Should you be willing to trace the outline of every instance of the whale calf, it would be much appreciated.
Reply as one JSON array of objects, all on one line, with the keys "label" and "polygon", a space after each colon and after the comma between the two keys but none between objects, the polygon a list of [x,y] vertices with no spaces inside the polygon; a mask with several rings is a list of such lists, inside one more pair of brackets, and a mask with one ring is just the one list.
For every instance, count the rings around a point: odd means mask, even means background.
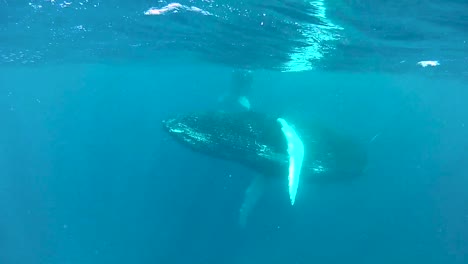
[{"label": "whale calf", "polygon": [[253,111],[228,112],[218,111],[207,111],[176,115],[163,121],[163,127],[175,140],[197,152],[214,157],[236,162],[256,171],[258,174],[246,190],[244,200],[240,210],[240,225],[245,225],[247,218],[264,191],[266,183],[271,179],[284,180],[290,195],[291,202],[293,205],[297,194],[300,198],[300,185],[309,182],[326,182],[341,181],[359,176],[363,171],[367,162],[365,150],[353,140],[343,136],[317,122],[291,122],[286,118]]}]

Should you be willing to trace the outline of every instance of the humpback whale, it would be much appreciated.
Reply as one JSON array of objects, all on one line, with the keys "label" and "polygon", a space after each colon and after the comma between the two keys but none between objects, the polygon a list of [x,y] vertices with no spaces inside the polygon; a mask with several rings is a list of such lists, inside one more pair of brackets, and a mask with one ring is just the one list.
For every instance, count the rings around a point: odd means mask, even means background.
[{"label": "humpback whale", "polygon": [[278,179],[288,183],[289,196],[292,204],[301,190],[299,186],[307,182],[330,182],[351,179],[362,173],[366,165],[366,153],[358,144],[351,139],[337,133],[318,122],[291,122],[285,118],[254,111],[226,112],[221,111],[207,111],[176,115],[163,121],[163,127],[175,140],[197,152],[214,157],[236,162],[258,172],[258,176],[254,178],[245,193],[244,201],[240,210],[240,224],[244,225],[249,214],[263,193],[265,185],[269,179]]}]

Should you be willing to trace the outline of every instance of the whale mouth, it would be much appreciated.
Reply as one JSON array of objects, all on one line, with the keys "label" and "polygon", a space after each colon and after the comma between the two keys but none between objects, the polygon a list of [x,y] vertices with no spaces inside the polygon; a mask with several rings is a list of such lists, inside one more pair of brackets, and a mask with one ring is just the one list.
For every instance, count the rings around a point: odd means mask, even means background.
[{"label": "whale mouth", "polygon": [[165,130],[172,135],[182,134],[186,133],[187,127],[187,125],[182,122],[180,122],[180,120],[176,118],[171,118],[169,119],[163,120],[162,123]]},{"label": "whale mouth", "polygon": [[211,134],[201,132],[195,125],[197,122],[196,118],[190,118],[187,116],[182,116],[174,118],[167,119],[162,121],[164,129],[172,136],[176,139],[192,146],[203,144],[201,145],[207,145],[211,143]]}]

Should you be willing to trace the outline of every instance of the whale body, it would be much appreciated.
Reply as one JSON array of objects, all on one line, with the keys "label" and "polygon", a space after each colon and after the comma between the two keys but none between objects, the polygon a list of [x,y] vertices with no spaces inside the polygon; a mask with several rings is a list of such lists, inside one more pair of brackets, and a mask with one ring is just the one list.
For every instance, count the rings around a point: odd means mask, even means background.
[{"label": "whale body", "polygon": [[[256,171],[260,176],[253,180],[247,191],[241,212],[245,212],[245,219],[263,192],[265,183],[270,179],[287,180],[291,170],[290,164],[291,160],[290,145],[284,131],[284,124],[287,119],[281,117],[253,111],[230,112],[216,111],[207,111],[176,115],[163,121],[163,127],[175,140],[197,152],[214,157],[236,162]],[[317,183],[340,181],[352,179],[360,175],[365,168],[367,160],[365,151],[355,141],[336,132],[317,122],[289,122],[301,141],[304,153],[300,168],[300,176],[301,185],[306,182]]]}]

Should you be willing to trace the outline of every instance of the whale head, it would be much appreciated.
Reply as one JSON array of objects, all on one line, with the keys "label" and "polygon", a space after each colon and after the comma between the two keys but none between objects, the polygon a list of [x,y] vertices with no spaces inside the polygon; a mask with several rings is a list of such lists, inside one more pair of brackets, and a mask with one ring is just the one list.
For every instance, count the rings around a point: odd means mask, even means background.
[{"label": "whale head", "polygon": [[191,147],[203,149],[212,144],[211,140],[213,132],[213,127],[207,126],[206,122],[210,122],[205,117],[198,114],[189,114],[185,115],[179,115],[175,117],[163,120],[163,129],[167,132],[177,140],[185,145],[191,146]]},{"label": "whale head", "polygon": [[267,174],[271,176],[278,175],[284,175],[284,168],[287,164],[288,160],[287,143],[281,130],[281,125],[273,118],[251,112],[223,112],[201,112],[178,115],[163,121],[163,128],[168,133],[178,142],[198,152],[209,155],[213,157],[225,159],[240,163],[263,174]]}]

